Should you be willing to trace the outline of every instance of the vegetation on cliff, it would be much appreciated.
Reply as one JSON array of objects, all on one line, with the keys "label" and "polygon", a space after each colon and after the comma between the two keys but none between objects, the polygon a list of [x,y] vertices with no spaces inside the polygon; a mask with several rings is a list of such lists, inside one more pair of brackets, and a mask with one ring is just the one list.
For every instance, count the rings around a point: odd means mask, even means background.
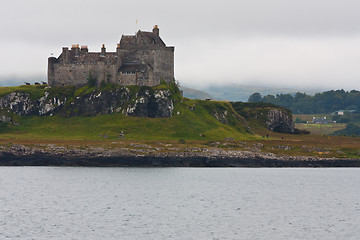
[{"label": "vegetation on cliff", "polygon": [[[10,117],[11,121],[1,125],[0,138],[33,139],[115,140],[123,139],[142,140],[217,140],[227,138],[242,140],[259,138],[258,131],[267,132],[266,121],[267,112],[274,107],[268,104],[257,108],[249,108],[251,104],[240,109],[239,105],[233,105],[228,102],[193,100],[181,97],[177,86],[164,83],[156,87],[134,86],[125,87],[113,85],[107,85],[100,88],[88,86],[79,88],[71,87],[55,87],[49,88],[43,85],[0,88],[1,103],[4,107],[1,114],[5,117]],[[16,105],[19,101],[13,96],[13,102],[6,98],[10,94],[19,93],[18,97],[21,99],[27,97],[27,105]],[[158,115],[154,116],[149,113],[158,111]],[[26,112],[21,112],[25,108],[33,109]],[[258,111],[259,118],[252,118]],[[165,112],[169,115],[160,115]],[[17,115],[13,112],[20,111]]]},{"label": "vegetation on cliff", "polygon": [[[280,130],[285,126],[288,131],[294,130],[289,110],[266,103],[232,103],[220,101],[210,101],[194,100],[181,97],[179,90],[175,85],[163,84],[153,88],[137,86],[122,87],[122,86],[107,85],[100,88],[85,86],[80,88],[70,87],[23,86],[7,88],[0,88],[1,121],[0,128],[0,147],[16,153],[23,151],[14,145],[19,144],[29,147],[30,151],[42,151],[44,147],[51,149],[56,145],[56,153],[61,155],[61,151],[71,151],[69,145],[81,150],[93,149],[94,154],[104,155],[102,149],[97,153],[97,149],[104,148],[110,151],[127,151],[136,154],[166,154],[170,152],[183,155],[200,153],[207,157],[209,151],[215,155],[221,152],[228,156],[255,156],[274,158],[278,156],[310,156],[330,158],[360,158],[359,138],[350,138],[334,136],[310,135],[298,135],[274,132],[269,129]],[[162,113],[172,114],[167,117],[137,117],[149,112],[154,106]]]}]

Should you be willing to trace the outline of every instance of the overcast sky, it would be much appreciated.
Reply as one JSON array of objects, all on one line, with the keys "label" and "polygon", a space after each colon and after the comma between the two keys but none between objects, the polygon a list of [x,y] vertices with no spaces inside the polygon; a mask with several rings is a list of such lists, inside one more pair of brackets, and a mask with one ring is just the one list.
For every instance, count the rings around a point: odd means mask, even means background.
[{"label": "overcast sky", "polygon": [[3,2],[0,9],[0,79],[11,77],[46,76],[47,68],[47,59],[52,52],[57,58],[63,46],[70,46],[76,43],[89,46],[89,51],[100,51],[101,44],[105,43],[108,51],[114,51],[122,34],[133,34],[139,29],[151,32],[153,25],[158,24],[160,29],[160,35],[166,44],[175,47],[175,77],[181,84],[194,87],[216,83],[234,83],[252,85],[257,84],[261,85],[295,87],[319,87],[325,89],[360,89],[360,0],[228,0],[216,1],[202,0],[198,1],[192,0],[136,0],[132,1],[110,0],[95,1],[75,0],[52,1],[48,0],[14,0]]}]

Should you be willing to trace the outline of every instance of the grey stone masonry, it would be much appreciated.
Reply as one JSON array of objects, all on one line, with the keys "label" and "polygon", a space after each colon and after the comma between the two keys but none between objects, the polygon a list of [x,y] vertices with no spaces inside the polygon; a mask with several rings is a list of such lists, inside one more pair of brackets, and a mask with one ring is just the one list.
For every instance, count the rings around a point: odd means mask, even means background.
[{"label": "grey stone masonry", "polygon": [[48,60],[48,82],[49,86],[66,86],[73,85],[77,86],[86,85],[89,78],[96,79],[97,86],[103,82],[108,83],[113,83],[126,86],[127,85],[154,86],[159,85],[162,79],[168,83],[174,83],[174,47],[167,47],[159,35],[159,27],[155,25],[152,32],[139,31],[134,35],[128,36],[122,35],[120,42],[117,46],[116,52],[107,52],[104,43],[100,52],[89,52],[87,46],[72,45],[71,50],[67,47],[63,47],[62,52],[58,58],[52,56]]}]

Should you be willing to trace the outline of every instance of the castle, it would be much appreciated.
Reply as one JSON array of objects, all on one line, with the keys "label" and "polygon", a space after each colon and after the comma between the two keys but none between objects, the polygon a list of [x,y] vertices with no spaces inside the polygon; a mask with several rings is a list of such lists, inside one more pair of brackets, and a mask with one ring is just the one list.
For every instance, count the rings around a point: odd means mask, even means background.
[{"label": "castle", "polygon": [[159,35],[159,27],[155,25],[152,32],[139,31],[134,35],[128,36],[122,35],[120,42],[117,46],[116,52],[107,52],[104,43],[100,52],[89,52],[87,46],[72,45],[70,51],[67,47],[63,47],[62,52],[58,58],[54,57],[49,57],[48,62],[48,84],[51,86],[67,86],[72,85],[79,86],[88,84],[89,78],[95,79],[99,86],[102,82],[123,85],[130,85],[153,86],[159,85],[162,80],[170,83],[174,83],[174,47],[167,47]]}]

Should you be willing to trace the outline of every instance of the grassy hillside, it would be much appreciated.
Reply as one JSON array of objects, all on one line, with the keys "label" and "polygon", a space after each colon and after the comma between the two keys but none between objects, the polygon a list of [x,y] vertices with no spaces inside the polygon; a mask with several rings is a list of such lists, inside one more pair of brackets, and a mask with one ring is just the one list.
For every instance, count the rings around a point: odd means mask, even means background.
[{"label": "grassy hillside", "polygon": [[[259,151],[268,152],[281,155],[305,155],[321,157],[360,157],[360,138],[356,138],[332,136],[326,136],[318,134],[304,135],[285,134],[273,132],[267,129],[265,122],[266,111],[274,106],[269,104],[257,103],[235,103],[231,104],[227,102],[194,100],[183,98],[175,94],[173,98],[175,107],[172,118],[147,118],[126,116],[120,113],[106,114],[93,117],[64,117],[60,114],[53,116],[38,116],[22,117],[9,113],[6,109],[0,110],[2,114],[12,117],[19,125],[7,123],[0,123],[0,146],[6,146],[12,143],[22,144],[33,146],[40,144],[56,144],[66,146],[70,145],[112,148],[120,144],[133,148],[132,144],[141,142],[156,149],[159,145],[171,148],[182,146],[180,151],[185,151],[189,147],[211,147],[215,145],[225,149],[250,150],[255,148]],[[32,99],[36,99],[48,91],[51,96],[64,96],[68,99],[74,99],[95,89],[86,87],[75,89],[74,87],[45,89],[45,86],[21,86],[15,87],[0,88],[0,95],[3,96],[13,91],[26,92],[30,94]],[[155,89],[164,89],[175,86],[160,85]],[[140,87],[134,85],[129,91],[138,91]],[[176,88],[171,90],[176,93]],[[184,139],[187,144],[182,144]],[[110,88],[115,86],[106,86]]]},{"label": "grassy hillside", "polygon": [[[136,140],[212,140],[230,138],[241,140],[248,139],[255,139],[258,137],[250,132],[248,128],[247,123],[243,117],[236,113],[230,103],[226,102],[207,101],[184,99],[176,96],[172,99],[176,102],[172,118],[148,118],[132,117],[126,116],[120,113],[109,114],[92,117],[76,117],[66,118],[59,115],[51,116],[38,116],[22,117],[16,116],[16,120],[20,125],[3,124],[0,128],[0,138],[5,139],[47,139],[78,140],[117,140],[121,135],[125,134],[125,139]],[[19,87],[12,87],[0,88],[0,95],[4,95],[14,91],[25,92],[30,93],[32,98],[41,97],[45,91],[49,91],[51,96],[60,95],[66,95],[68,100],[89,92],[92,88],[84,87],[79,89],[69,88],[64,89],[58,88],[44,89],[45,86],[21,86]],[[213,116],[219,116],[224,118],[225,124],[218,120]],[[160,85],[154,88],[156,89],[168,87]]]},{"label": "grassy hillside", "polygon": [[[207,112],[207,105],[199,101],[186,101],[175,106],[175,115],[171,118],[147,118],[131,117],[125,116],[119,113],[110,114],[93,117],[77,117],[65,118],[58,116],[48,116],[42,117],[38,116],[26,117],[21,117],[19,126],[12,125],[6,128],[3,128],[0,134],[0,138],[13,138],[24,139],[28,138],[37,139],[62,139],[83,140],[118,139],[123,131],[126,139],[153,140],[169,140],[184,139],[188,140],[213,139],[223,139],[228,136],[235,139],[254,138],[250,134],[246,133],[244,125],[239,121],[235,120],[229,125],[222,124]],[[225,103],[212,103],[215,107],[227,107]],[[196,109],[192,111],[187,107],[187,104],[196,104]]]}]

